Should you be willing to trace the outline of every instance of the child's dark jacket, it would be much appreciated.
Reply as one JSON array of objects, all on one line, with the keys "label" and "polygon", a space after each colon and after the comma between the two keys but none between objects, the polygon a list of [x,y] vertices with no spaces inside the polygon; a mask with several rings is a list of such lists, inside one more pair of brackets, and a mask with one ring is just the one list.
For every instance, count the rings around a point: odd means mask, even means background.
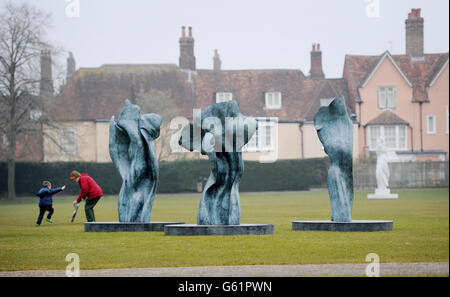
[{"label": "child's dark jacket", "polygon": [[60,187],[52,189],[46,188],[48,187],[43,187],[37,194],[38,198],[39,196],[40,198],[39,206],[48,206],[52,205],[52,195],[61,191],[62,191],[62,188]]}]

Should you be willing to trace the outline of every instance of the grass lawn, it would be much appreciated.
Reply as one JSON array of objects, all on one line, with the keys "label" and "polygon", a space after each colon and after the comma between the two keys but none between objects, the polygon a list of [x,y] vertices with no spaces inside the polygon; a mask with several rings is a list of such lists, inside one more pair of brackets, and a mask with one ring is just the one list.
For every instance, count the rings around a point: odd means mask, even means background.
[{"label": "grass lawn", "polygon": [[[394,220],[394,230],[385,232],[349,233],[291,231],[292,220],[329,219],[330,205],[327,192],[241,194],[242,223],[266,223],[275,225],[274,235],[170,237],[161,232],[133,233],[85,233],[83,224],[85,217],[82,205],[75,223],[69,223],[73,209],[72,202],[74,198],[61,198],[57,193],[54,197],[54,224],[43,222],[40,227],[34,227],[38,212],[38,199],[22,199],[14,202],[0,201],[0,270],[66,269],[65,257],[69,253],[78,253],[80,257],[80,269],[182,266],[229,265],[331,264],[336,263],[365,263],[367,253],[378,253],[381,262],[449,262],[449,189],[429,189],[423,190],[393,191],[399,194],[399,200],[368,200],[364,192],[356,192],[352,219]],[[162,195],[155,198],[151,221],[183,221],[187,223],[195,223],[200,194],[175,196]],[[117,199],[113,197],[103,197],[95,208],[97,221],[117,221]]]}]

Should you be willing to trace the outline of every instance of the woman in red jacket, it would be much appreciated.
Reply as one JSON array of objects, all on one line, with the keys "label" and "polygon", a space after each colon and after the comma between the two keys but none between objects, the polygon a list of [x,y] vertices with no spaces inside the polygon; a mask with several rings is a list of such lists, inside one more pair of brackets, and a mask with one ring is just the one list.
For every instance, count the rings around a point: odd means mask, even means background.
[{"label": "woman in red jacket", "polygon": [[98,201],[103,195],[102,189],[98,185],[89,175],[85,173],[81,174],[77,171],[72,171],[69,178],[75,182],[79,183],[81,190],[80,194],[77,199],[73,203],[74,205],[80,203],[81,201],[86,199],[85,206],[85,210],[86,218],[88,222],[95,222],[95,217],[93,208],[94,208]]}]

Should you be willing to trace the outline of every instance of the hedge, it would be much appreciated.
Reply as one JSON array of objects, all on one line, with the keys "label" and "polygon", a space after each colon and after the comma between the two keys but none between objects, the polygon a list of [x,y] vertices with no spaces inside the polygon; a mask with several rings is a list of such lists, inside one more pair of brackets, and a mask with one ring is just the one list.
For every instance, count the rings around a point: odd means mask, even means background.
[{"label": "hedge", "polygon": [[[287,160],[281,160],[274,163],[262,163],[251,161],[245,161],[244,173],[240,185],[240,192],[259,191],[284,191],[307,190],[313,187],[324,187],[326,183],[327,172],[329,165],[328,157],[323,159]],[[79,187],[69,180],[69,175],[72,170],[89,173],[102,188],[105,194],[117,195],[120,189],[122,181],[120,176],[112,163],[97,163],[65,162],[51,163],[17,162],[16,167],[16,192],[18,196],[27,196],[34,195],[40,189],[42,180],[49,180],[56,186],[67,185],[66,193],[76,195],[79,191]],[[198,182],[204,183],[209,175],[209,160],[184,160],[183,161],[165,162],[160,162],[160,169],[158,189],[158,193],[196,192]],[[7,163],[2,162],[0,166],[0,196],[5,197],[7,192]]]}]

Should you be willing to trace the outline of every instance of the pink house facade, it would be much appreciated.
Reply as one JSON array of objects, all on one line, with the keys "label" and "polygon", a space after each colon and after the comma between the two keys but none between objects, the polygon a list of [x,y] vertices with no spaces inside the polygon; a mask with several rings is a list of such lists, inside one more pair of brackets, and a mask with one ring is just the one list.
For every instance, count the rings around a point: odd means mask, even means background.
[{"label": "pink house facade", "polygon": [[420,9],[413,9],[406,20],[406,53],[401,55],[394,55],[387,51],[377,56],[346,55],[344,69],[344,77],[347,81],[351,99],[355,105],[355,111],[358,120],[359,156],[362,157],[374,153],[377,141],[382,137],[393,159],[399,161],[427,161],[448,160],[449,154],[449,57],[448,53],[426,54],[423,50],[423,43],[424,21],[420,14]]}]

